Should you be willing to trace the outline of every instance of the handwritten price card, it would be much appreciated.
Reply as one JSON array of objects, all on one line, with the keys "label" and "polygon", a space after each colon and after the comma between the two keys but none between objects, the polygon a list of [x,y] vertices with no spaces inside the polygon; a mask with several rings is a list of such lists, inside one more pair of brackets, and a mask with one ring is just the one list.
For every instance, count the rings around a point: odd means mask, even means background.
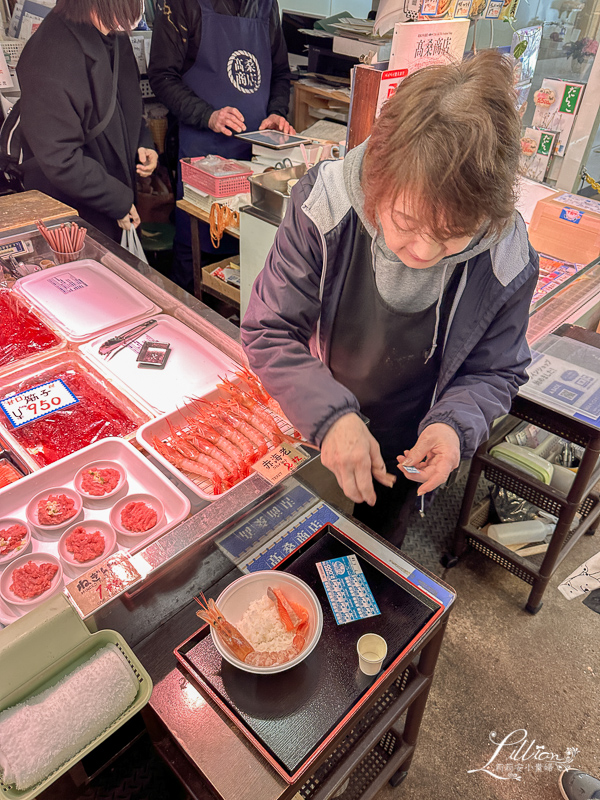
[{"label": "handwritten price card", "polygon": [[13,427],[17,428],[59,410],[78,403],[78,399],[61,379],[57,379],[0,400],[0,406],[11,423]]},{"label": "handwritten price card", "polygon": [[278,447],[271,451],[265,456],[253,465],[253,469],[272,484],[277,484],[285,478],[301,464],[310,457],[288,443],[283,443]]},{"label": "handwritten price card", "polygon": [[86,617],[110,599],[120,594],[141,579],[141,575],[133,565],[125,553],[119,552],[110,556],[99,566],[89,570],[67,585],[67,591],[83,617]]}]

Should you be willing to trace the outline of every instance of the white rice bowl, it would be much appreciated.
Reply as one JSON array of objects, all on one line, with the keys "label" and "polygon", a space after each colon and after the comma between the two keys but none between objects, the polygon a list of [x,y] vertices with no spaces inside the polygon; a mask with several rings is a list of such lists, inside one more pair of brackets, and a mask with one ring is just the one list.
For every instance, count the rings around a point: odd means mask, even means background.
[{"label": "white rice bowl", "polygon": [[266,594],[263,597],[251,603],[236,627],[256,650],[262,652],[286,650],[293,645],[294,632],[288,632],[281,621],[275,604]]},{"label": "white rice bowl", "polygon": [[257,674],[272,674],[290,669],[305,659],[317,645],[322,631],[323,617],[320,603],[313,591],[305,582],[293,575],[279,571],[260,571],[242,577],[230,584],[216,600],[216,604],[227,620],[233,624],[257,651],[283,650],[290,646],[294,636],[294,632],[288,632],[281,622],[275,605],[267,596],[268,587],[281,589],[288,599],[305,607],[308,612],[308,629],[304,646],[300,653],[286,663],[270,667],[260,667],[247,664],[234,656],[211,626],[210,630],[214,645],[223,658],[233,665],[245,671]]}]

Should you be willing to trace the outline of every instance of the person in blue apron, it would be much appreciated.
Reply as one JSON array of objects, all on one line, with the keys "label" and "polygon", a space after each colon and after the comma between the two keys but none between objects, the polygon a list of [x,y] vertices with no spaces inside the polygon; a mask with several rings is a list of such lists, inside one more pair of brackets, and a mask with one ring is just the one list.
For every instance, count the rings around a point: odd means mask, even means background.
[{"label": "person in blue apron", "polygon": [[[287,119],[290,85],[288,55],[282,32],[277,0],[171,0],[156,18],[148,74],[155,95],[179,121],[179,158],[215,154],[226,158],[250,160],[252,146],[234,137],[236,133],[269,128],[287,132],[294,132]],[[176,210],[175,262],[171,278],[188,290],[193,284],[189,219],[184,212]],[[237,242],[225,234],[218,250],[212,247],[208,225],[201,225],[201,250],[210,257],[229,255],[237,251]],[[180,167],[178,170],[178,198],[183,196]]]},{"label": "person in blue apron", "polygon": [[492,420],[508,411],[519,386],[526,381],[530,355],[525,336],[530,304],[538,274],[538,258],[529,243],[523,219],[515,210],[515,188],[520,151],[520,121],[515,106],[512,67],[497,51],[484,51],[467,62],[425,68],[406,78],[382,110],[369,139],[349,152],[343,161],[328,161],[310,170],[293,188],[287,210],[266,263],[255,282],[240,334],[250,365],[293,424],[311,442],[320,447],[322,463],[334,473],[342,490],[355,504],[353,516],[400,547],[413,501],[443,484],[462,458],[469,458],[488,435]]}]

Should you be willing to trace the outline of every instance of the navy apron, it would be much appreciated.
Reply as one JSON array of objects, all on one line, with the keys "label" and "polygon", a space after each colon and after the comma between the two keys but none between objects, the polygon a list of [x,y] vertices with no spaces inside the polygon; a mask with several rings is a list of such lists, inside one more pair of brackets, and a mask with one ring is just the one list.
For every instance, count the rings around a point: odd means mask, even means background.
[{"label": "navy apron", "polygon": [[416,495],[417,484],[407,479],[398,471],[396,457],[415,445],[418,434],[418,426],[430,407],[441,364],[442,342],[461,269],[455,270],[444,292],[440,316],[437,347],[432,357],[427,359],[433,343],[437,302],[421,311],[411,313],[399,312],[387,304],[378,292],[371,256],[371,238],[359,221],[347,275],[339,302],[332,333],[329,366],[335,379],[352,391],[359,401],[361,412],[370,419],[370,431],[378,442],[388,471],[398,477],[395,486],[389,489],[374,481],[377,500],[375,507],[360,503],[355,506],[354,516],[399,547],[402,541],[408,515],[407,503]]},{"label": "navy apron", "polygon": [[[242,17],[215,13],[210,0],[198,0],[202,16],[202,35],[195,63],[183,76],[183,81],[196,95],[212,105],[217,110],[226,106],[237,108],[244,117],[247,132],[257,130],[266,117],[271,85],[272,61],[269,25],[271,9],[271,0],[259,0],[257,17]],[[252,146],[242,140],[206,129],[201,130],[185,124],[179,124],[179,158],[214,154],[228,158],[250,160]],[[192,279],[191,242],[188,217],[178,209],[176,214],[177,232],[177,256],[180,271],[183,267],[187,275],[174,274],[172,278],[182,285]],[[200,224],[201,249],[204,253],[219,253],[211,245],[208,225]],[[178,198],[183,196],[179,167]],[[232,252],[231,243],[223,249],[223,255]]]}]

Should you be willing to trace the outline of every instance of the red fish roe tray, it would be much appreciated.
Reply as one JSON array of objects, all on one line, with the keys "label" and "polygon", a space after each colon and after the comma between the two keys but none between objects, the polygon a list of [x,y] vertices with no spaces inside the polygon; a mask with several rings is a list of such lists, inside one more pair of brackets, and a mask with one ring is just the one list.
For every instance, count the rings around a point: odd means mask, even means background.
[{"label": "red fish roe tray", "polygon": [[158,519],[157,512],[152,508],[143,502],[136,502],[134,501],[126,505],[121,512],[121,523],[125,529],[134,532],[144,532],[154,527],[157,523]]},{"label": "red fish roe tray", "polygon": [[30,599],[40,595],[51,587],[51,582],[58,570],[58,566],[51,563],[43,563],[39,564],[29,560],[23,567],[15,569],[12,575],[12,582],[9,589],[15,594],[23,599]]},{"label": "red fish roe tray", "polygon": [[7,555],[11,552],[21,547],[23,542],[27,535],[27,528],[23,525],[16,524],[0,530],[0,557]]},{"label": "red fish roe tray", "polygon": [[83,477],[81,483],[81,489],[89,495],[100,497],[113,491],[117,486],[121,476],[117,470],[110,468],[91,468],[83,473]]},{"label": "red fish roe tray", "polygon": [[104,552],[105,546],[105,540],[100,531],[91,532],[86,530],[83,526],[78,526],[66,539],[65,544],[68,551],[73,554],[75,560],[83,563],[99,557]]},{"label": "red fish roe tray", "polygon": [[56,346],[60,343],[59,337],[51,330],[34,314],[27,307],[23,302],[13,295],[12,291],[5,289],[0,289],[0,368],[14,363],[19,360],[47,350]]},{"label": "red fish roe tray", "polygon": [[135,431],[139,425],[141,412],[126,408],[111,398],[110,393],[92,373],[79,368],[74,358],[71,365],[67,359],[62,359],[68,363],[20,381],[1,396],[22,392],[41,384],[56,379],[61,379],[78,399],[77,403],[32,421],[21,427],[13,428],[4,413],[0,411],[0,419],[18,444],[24,448],[38,465],[46,466],[99,440],[109,437],[123,437]]}]

